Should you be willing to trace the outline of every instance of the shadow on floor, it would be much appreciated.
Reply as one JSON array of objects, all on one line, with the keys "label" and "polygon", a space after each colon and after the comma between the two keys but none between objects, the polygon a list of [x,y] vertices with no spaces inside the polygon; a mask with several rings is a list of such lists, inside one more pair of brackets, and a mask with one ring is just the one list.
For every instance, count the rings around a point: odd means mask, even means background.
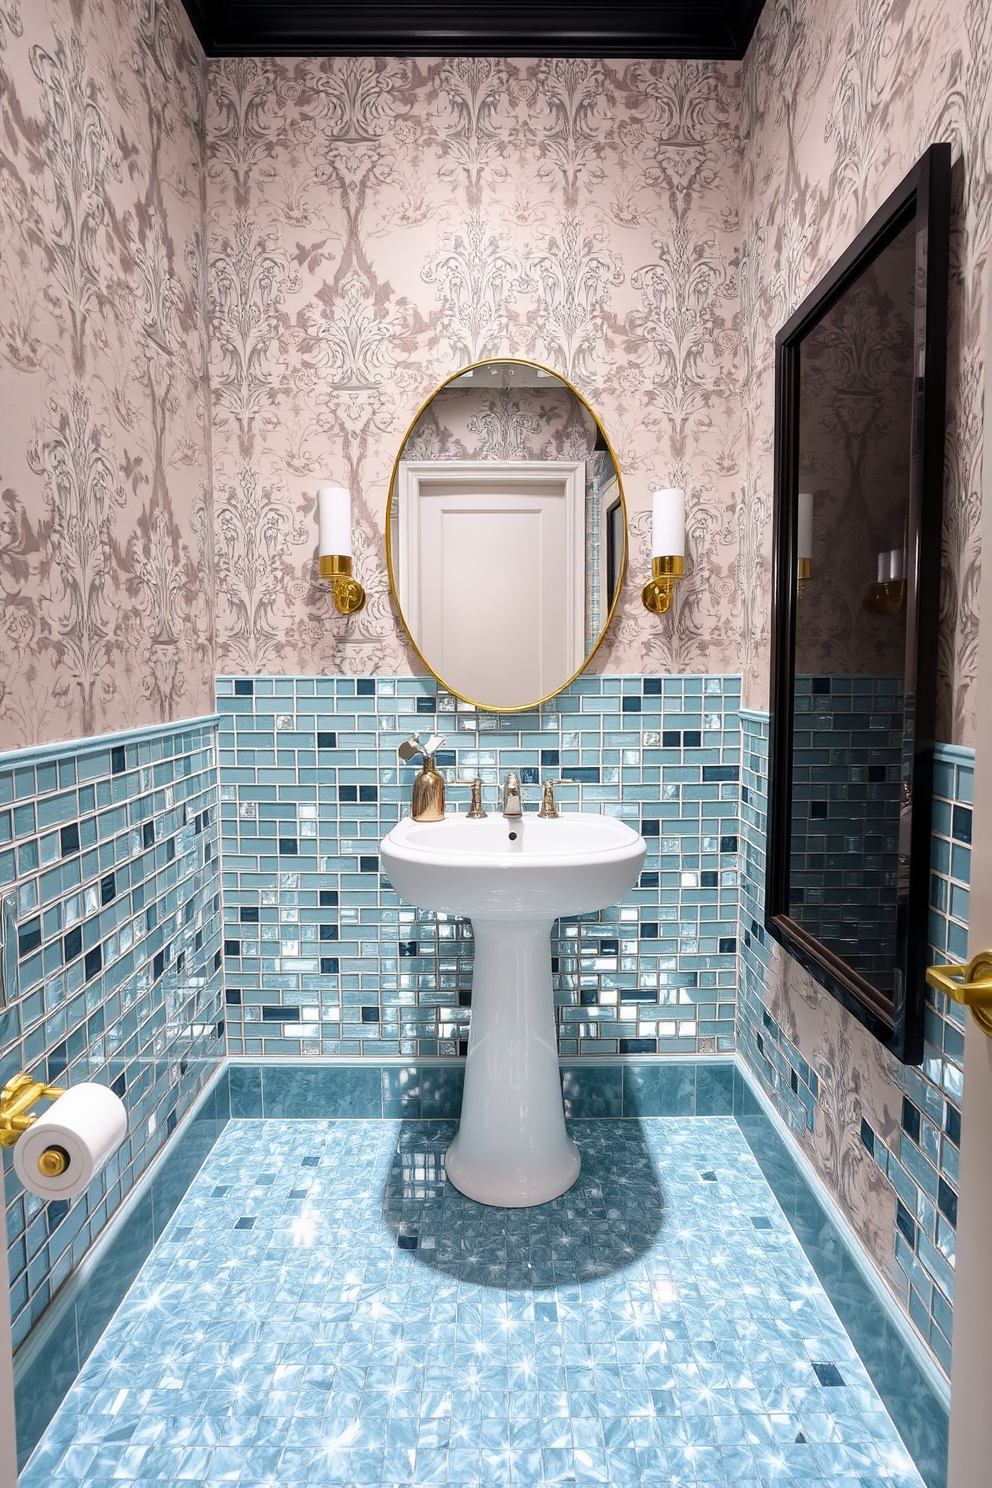
[{"label": "shadow on floor", "polygon": [[505,1290],[530,1290],[589,1281],[626,1269],[651,1248],[664,1219],[664,1203],[659,1180],[638,1120],[597,1120],[569,1122],[569,1131],[581,1150],[582,1167],[578,1180],[562,1198],[533,1208],[503,1209],[483,1205],[461,1195],[445,1178],[442,1155],[457,1130],[457,1122],[404,1120],[383,1196],[382,1215],[400,1247],[410,1250],[422,1264],[461,1280]]}]

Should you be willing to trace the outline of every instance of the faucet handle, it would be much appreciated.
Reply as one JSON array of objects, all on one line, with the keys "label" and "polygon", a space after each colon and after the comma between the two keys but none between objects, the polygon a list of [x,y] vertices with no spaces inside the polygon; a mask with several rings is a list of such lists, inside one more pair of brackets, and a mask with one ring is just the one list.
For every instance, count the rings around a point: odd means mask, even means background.
[{"label": "faucet handle", "polygon": [[470,809],[466,815],[467,819],[474,820],[484,819],[489,814],[483,809],[482,798],[482,780],[480,775],[470,779],[458,779],[450,781],[449,784],[470,786],[472,791]]},{"label": "faucet handle", "polygon": [[557,808],[554,795],[554,785],[561,782],[546,780],[543,784],[542,802],[538,814],[539,818],[552,819],[557,819],[560,814]]}]

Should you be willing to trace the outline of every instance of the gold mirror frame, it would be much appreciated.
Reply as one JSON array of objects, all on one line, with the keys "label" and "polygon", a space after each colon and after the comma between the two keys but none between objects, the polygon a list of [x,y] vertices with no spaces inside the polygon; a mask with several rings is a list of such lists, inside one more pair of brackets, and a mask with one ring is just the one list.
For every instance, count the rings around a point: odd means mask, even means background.
[{"label": "gold mirror frame", "polygon": [[[618,459],[611,440],[599,416],[581,392],[556,369],[528,359],[517,357],[490,357],[461,367],[442,382],[418,408],[403,436],[391,473],[385,512],[385,538],[386,560],[391,596],[409,643],[429,674],[451,695],[479,710],[502,714],[530,712],[555,697],[584,672],[604,641],[617,608],[626,578],[628,558],[627,509]],[[589,413],[604,441],[613,462],[623,518],[623,545],[616,589],[600,633],[581,666],[558,687],[544,697],[520,705],[495,707],[468,697],[449,685],[432,667],[414,638],[400,604],[392,547],[392,505],[396,498],[399,467],[407,444],[418,422],[434,400],[447,387],[468,372],[495,364],[522,366],[545,372],[569,390]]]}]

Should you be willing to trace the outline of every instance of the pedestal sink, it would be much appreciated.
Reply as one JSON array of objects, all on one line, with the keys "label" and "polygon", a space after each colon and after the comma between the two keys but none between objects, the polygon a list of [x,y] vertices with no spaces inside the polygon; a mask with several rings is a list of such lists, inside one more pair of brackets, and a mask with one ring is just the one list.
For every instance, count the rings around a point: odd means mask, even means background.
[{"label": "pedestal sink", "polygon": [[550,932],[559,915],[588,913],[618,902],[636,882],[646,850],[642,837],[617,818],[574,812],[555,819],[491,816],[479,822],[455,815],[430,824],[403,819],[381,841],[381,861],[396,891],[412,905],[471,918],[476,943],[470,1034],[459,1132],[444,1156],[447,1176],[457,1189],[479,1202],[502,1207],[524,1207],[547,1202],[565,1192],[579,1175],[580,1157],[564,1126],[551,977]]}]

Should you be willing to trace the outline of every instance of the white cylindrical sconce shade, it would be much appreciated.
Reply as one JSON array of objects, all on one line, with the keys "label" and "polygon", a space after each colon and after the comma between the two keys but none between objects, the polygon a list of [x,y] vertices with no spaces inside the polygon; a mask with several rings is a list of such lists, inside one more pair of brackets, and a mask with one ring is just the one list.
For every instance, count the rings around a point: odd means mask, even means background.
[{"label": "white cylindrical sconce shade", "polygon": [[653,493],[652,558],[675,556],[685,558],[685,497],[684,490],[677,488],[658,489]]},{"label": "white cylindrical sconce shade", "polygon": [[319,556],[353,556],[351,502],[350,492],[343,487],[330,485],[320,487],[317,491],[319,543]]},{"label": "white cylindrical sconce shade", "polygon": [[889,577],[893,580],[901,580],[905,578],[905,556],[903,548],[897,548],[890,551],[888,556],[889,562]]},{"label": "white cylindrical sconce shade", "polygon": [[800,491],[798,495],[797,548],[797,557],[799,561],[812,559],[813,553],[813,493]]}]

